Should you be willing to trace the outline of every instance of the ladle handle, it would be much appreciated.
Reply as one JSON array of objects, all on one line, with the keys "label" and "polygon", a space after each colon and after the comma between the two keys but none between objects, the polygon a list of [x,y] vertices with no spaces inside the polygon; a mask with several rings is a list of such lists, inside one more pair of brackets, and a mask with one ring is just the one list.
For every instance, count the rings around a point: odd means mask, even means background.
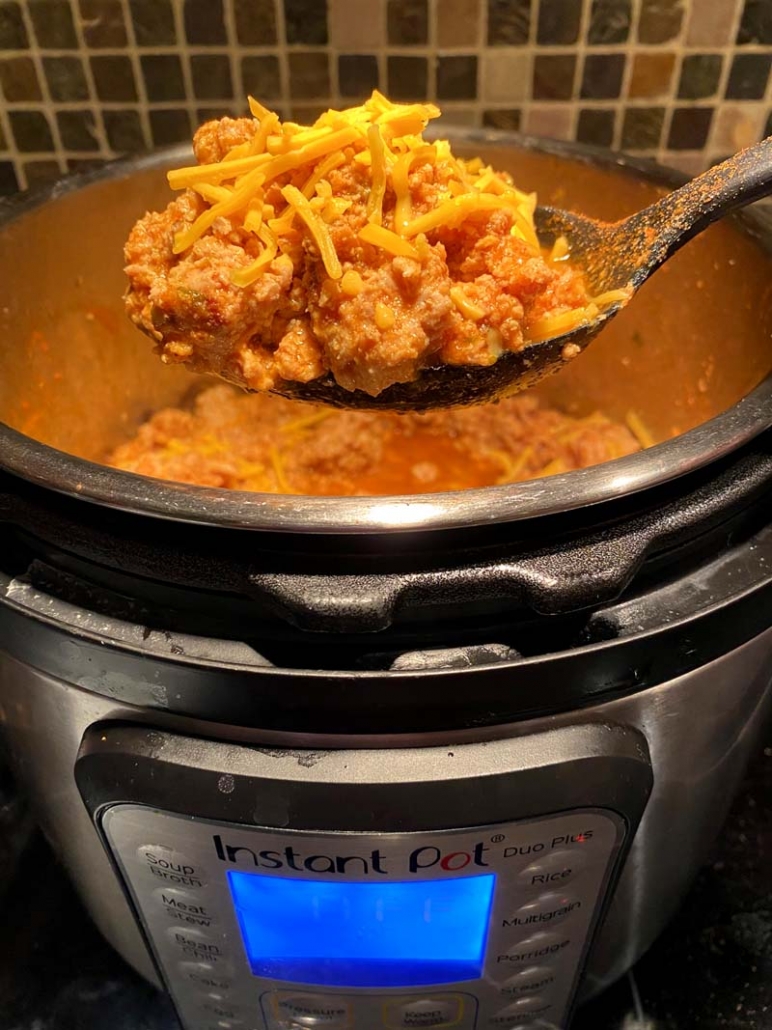
[{"label": "ladle handle", "polygon": [[624,236],[623,246],[632,248],[628,253],[636,268],[632,283],[637,286],[678,249],[712,223],[727,214],[767,195],[772,192],[772,136],[749,147],[710,169],[652,205],[622,222],[615,230]]}]

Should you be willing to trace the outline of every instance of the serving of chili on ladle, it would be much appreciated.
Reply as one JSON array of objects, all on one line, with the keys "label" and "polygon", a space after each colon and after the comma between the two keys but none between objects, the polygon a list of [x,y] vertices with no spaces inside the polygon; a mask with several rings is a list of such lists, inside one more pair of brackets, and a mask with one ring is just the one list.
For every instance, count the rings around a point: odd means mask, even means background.
[{"label": "serving of chili on ladle", "polygon": [[490,366],[450,365],[427,367],[412,382],[392,384],[377,396],[342,388],[330,374],[305,383],[283,381],[280,393],[291,398],[346,408],[417,411],[473,404],[493,400],[527,389],[580,354],[622,308],[649,277],[682,246],[718,219],[772,192],[772,136],[732,156],[636,214],[615,223],[605,223],[571,212],[550,207],[537,207],[534,222],[541,242],[547,246],[563,235],[568,241],[572,263],[583,269],[588,283],[595,293],[625,289],[629,299],[612,305],[593,320],[559,336],[527,344],[521,350],[505,352]]}]

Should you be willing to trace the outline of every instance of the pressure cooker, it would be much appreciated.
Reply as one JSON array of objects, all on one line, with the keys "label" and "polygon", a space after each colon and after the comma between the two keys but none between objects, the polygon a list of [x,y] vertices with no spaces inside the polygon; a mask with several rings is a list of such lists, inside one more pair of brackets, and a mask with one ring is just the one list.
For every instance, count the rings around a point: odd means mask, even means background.
[{"label": "pressure cooker", "polygon": [[[409,497],[310,497],[231,492],[144,478],[99,463],[150,413],[189,395],[194,377],[160,363],[122,313],[122,244],[135,218],[168,202],[165,169],[188,158],[177,149],[118,163],[0,207],[0,418],[0,728],[13,771],[101,932],[133,967],[171,995],[184,1030],[301,1028],[567,1028],[575,1006],[620,976],[645,951],[670,917],[716,836],[770,704],[772,672],[772,231],[762,214],[752,212],[712,228],[662,268],[584,357],[536,389],[571,414],[638,412],[657,444],[634,455],[578,471],[512,485]],[[490,132],[457,131],[454,146],[510,172],[542,200],[613,220],[642,207],[679,179],[653,166],[594,150]]]}]

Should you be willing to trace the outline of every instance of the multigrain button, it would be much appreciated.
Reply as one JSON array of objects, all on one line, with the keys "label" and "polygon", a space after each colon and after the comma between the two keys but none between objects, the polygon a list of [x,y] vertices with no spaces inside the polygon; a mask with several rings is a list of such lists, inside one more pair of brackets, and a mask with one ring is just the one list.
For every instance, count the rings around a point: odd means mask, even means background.
[{"label": "multigrain button", "polygon": [[502,971],[506,970],[508,965],[531,964],[547,962],[563,953],[571,945],[571,939],[557,932],[549,931],[539,931],[528,936],[510,946],[507,951],[498,955],[496,961]]},{"label": "multigrain button", "polygon": [[545,965],[532,965],[518,970],[504,982],[501,989],[502,993],[510,995],[533,994],[540,993],[550,988],[556,982],[556,973],[555,969]]},{"label": "multigrain button", "polygon": [[581,909],[581,901],[575,896],[561,892],[548,892],[532,899],[521,906],[508,918],[502,919],[502,927],[508,928],[526,929],[558,924],[571,915]]},{"label": "multigrain button", "polygon": [[229,989],[233,984],[233,978],[234,969],[230,962],[218,958],[215,962],[203,961],[183,961],[178,964],[178,970],[184,978],[199,988],[210,989],[214,991],[223,991]]},{"label": "multigrain button", "polygon": [[559,888],[571,881],[585,868],[587,861],[585,854],[577,850],[557,850],[528,864],[518,875],[517,880],[520,885],[528,889],[541,888]]},{"label": "multigrain button", "polygon": [[518,1027],[524,1024],[532,1024],[535,1016],[548,1015],[552,1006],[550,1002],[543,997],[537,995],[523,997],[512,1002],[498,1012],[488,1020],[490,1026],[513,1027]]},{"label": "multigrain button", "polygon": [[302,1028],[340,1028],[349,1027],[350,1008],[346,1002],[330,996],[286,994],[273,996],[274,1009],[280,1020],[285,1020],[288,1026]]},{"label": "multigrain button", "polygon": [[189,890],[172,887],[162,887],[153,891],[153,898],[171,920],[182,923],[188,926],[206,928],[218,922],[208,905],[203,903],[201,895]]},{"label": "multigrain button", "polygon": [[197,863],[179,851],[160,844],[148,844],[138,847],[136,854],[139,862],[157,879],[169,885],[190,888],[200,888],[207,883],[207,872]]},{"label": "multigrain button", "polygon": [[463,1001],[460,997],[428,997],[412,999],[406,1002],[397,1000],[387,1008],[386,1025],[391,1030],[401,1030],[401,1028],[437,1028],[452,1027],[458,1023],[463,1013]]}]

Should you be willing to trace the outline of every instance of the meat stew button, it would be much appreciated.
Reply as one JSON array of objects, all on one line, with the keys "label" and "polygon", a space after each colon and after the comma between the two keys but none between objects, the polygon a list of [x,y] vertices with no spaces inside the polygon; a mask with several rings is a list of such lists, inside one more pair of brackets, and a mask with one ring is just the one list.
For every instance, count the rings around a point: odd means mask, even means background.
[{"label": "meat stew button", "polygon": [[587,861],[586,855],[578,850],[563,850],[554,851],[528,864],[518,875],[517,880],[520,886],[530,889],[538,889],[559,888],[571,881],[586,867]]},{"label": "meat stew button", "polygon": [[459,1023],[463,1010],[463,1001],[460,997],[448,996],[444,997],[428,997],[413,999],[407,1002],[398,1001],[388,1007],[386,1022],[388,1028],[398,1030],[405,1028],[438,1028],[451,1027]]}]

